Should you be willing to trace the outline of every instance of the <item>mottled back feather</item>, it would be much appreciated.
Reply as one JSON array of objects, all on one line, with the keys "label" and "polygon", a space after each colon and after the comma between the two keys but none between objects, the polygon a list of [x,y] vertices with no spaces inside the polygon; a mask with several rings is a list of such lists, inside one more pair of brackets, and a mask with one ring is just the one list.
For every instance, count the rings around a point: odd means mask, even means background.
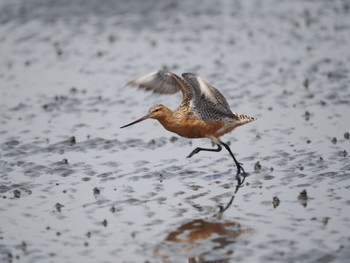
[{"label": "mottled back feather", "polygon": [[182,75],[184,79],[192,89],[194,94],[192,101],[193,105],[192,109],[198,117],[206,121],[210,121],[221,120],[225,118],[236,118],[236,115],[231,111],[226,99],[224,97],[219,91],[207,82],[196,75],[191,73],[184,73]]},{"label": "mottled back feather", "polygon": [[196,116],[196,117],[205,121],[216,121],[223,120],[227,118],[238,118],[231,110],[224,96],[215,88],[207,82],[196,75],[191,73],[186,73],[182,74],[182,78],[175,74],[164,69],[163,69],[142,76],[128,83],[128,85],[135,86],[155,93],[164,94],[173,94],[181,90],[183,94],[183,103],[187,104],[192,110]]}]

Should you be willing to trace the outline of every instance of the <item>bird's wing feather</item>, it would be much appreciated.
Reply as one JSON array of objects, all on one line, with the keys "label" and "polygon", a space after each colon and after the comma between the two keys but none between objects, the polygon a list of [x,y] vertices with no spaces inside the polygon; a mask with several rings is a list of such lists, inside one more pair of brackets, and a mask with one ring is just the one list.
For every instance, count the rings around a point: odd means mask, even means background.
[{"label": "bird's wing feather", "polygon": [[132,86],[138,87],[154,93],[163,94],[172,94],[176,93],[181,90],[185,99],[191,97],[191,93],[187,86],[182,78],[171,72],[165,69],[149,73],[129,82],[127,85]]},{"label": "bird's wing feather", "polygon": [[183,73],[182,76],[186,82],[191,88],[193,95],[191,99],[192,105],[192,109],[198,117],[206,121],[220,120],[227,117],[231,118],[235,118],[236,116],[231,110],[226,100],[222,94],[214,87],[204,80],[198,76],[194,74],[190,73]]}]

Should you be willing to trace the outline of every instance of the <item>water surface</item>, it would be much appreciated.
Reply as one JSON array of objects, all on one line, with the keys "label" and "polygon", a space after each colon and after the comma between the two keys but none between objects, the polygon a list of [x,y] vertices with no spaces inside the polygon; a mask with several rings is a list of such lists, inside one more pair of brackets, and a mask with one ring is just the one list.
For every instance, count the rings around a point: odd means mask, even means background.
[{"label": "water surface", "polygon": [[[0,2],[0,248],[0,262],[326,262],[346,262],[350,255],[349,243],[350,215],[349,175],[350,129],[348,118],[350,107],[349,71],[350,55],[350,9],[347,1],[202,1],[198,3],[191,1],[67,1],[20,0]],[[184,158],[196,147],[211,147],[210,141],[205,139],[188,140],[167,132],[156,121],[148,121],[123,130],[118,128],[145,114],[151,105],[160,102],[174,109],[181,100],[180,95],[157,96],[124,86],[129,80],[165,66],[176,73],[193,72],[208,80],[225,95],[233,111],[257,117],[258,121],[246,125],[223,137],[223,141],[229,142],[234,153],[249,175],[237,182],[235,166],[227,152],[198,154],[189,159]]]}]

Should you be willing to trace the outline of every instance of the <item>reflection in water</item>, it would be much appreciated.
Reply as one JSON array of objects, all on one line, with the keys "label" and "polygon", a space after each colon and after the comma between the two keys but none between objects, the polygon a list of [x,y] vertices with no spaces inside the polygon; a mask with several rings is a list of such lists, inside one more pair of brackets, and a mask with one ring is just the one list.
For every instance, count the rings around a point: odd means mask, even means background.
[{"label": "reflection in water", "polygon": [[219,212],[210,219],[195,219],[184,223],[168,234],[165,240],[155,254],[163,259],[164,262],[172,262],[176,259],[187,257],[189,263],[220,262],[229,262],[230,258],[233,253],[233,245],[241,235],[251,233],[254,229],[247,227],[243,227],[239,222],[231,220],[223,220],[222,217],[225,211],[231,206],[238,191],[244,182],[246,178],[237,177],[237,185],[233,195],[225,206],[219,206]]},{"label": "reflection in water", "polygon": [[[215,234],[228,236],[233,237],[237,237],[242,233],[240,224],[233,221],[229,222],[223,223],[212,222],[200,219],[196,219],[182,225],[168,235],[166,239],[168,241],[176,242],[181,243],[189,243],[198,240],[207,238]],[[233,228],[236,230],[231,230]],[[185,231],[187,233],[185,236]]]},{"label": "reflection in water", "polygon": [[[208,256],[213,257],[212,252],[216,249],[224,252],[214,260],[216,262],[228,262],[230,255],[234,253],[228,246],[235,243],[237,238],[241,235],[246,233],[250,233],[253,229],[242,227],[239,223],[234,221],[218,222],[208,220],[196,219],[180,226],[174,231],[168,234],[166,241],[185,244],[179,248],[181,249],[181,254],[188,254],[192,255],[188,258],[188,262],[211,262],[205,259]],[[200,252],[198,256],[193,255],[196,251]]]},{"label": "reflection in water", "polygon": [[247,176],[242,176],[238,175],[236,176],[237,184],[234,193],[231,198],[230,200],[225,207],[221,206],[219,206],[219,210],[220,209],[218,213],[214,215],[214,217],[221,218],[221,217],[226,210],[231,206],[236,195],[238,191],[242,186],[244,183]]}]

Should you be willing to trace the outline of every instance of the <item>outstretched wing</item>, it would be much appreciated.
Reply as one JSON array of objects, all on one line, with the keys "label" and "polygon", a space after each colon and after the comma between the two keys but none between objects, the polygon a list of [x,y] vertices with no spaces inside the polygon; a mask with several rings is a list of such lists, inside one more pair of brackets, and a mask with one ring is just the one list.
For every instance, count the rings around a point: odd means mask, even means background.
[{"label": "outstretched wing", "polygon": [[176,93],[181,90],[183,94],[184,99],[187,99],[191,97],[191,92],[186,85],[183,79],[175,74],[165,69],[149,73],[129,82],[127,85],[138,87],[154,93],[163,94],[172,94]]},{"label": "outstretched wing", "polygon": [[192,106],[193,111],[197,116],[205,121],[214,121],[221,120],[228,117],[231,118],[236,118],[236,115],[231,111],[229,106],[226,100],[222,94],[215,88],[206,81],[194,74],[190,73],[185,73],[181,75],[193,92],[193,97],[191,98]]}]

